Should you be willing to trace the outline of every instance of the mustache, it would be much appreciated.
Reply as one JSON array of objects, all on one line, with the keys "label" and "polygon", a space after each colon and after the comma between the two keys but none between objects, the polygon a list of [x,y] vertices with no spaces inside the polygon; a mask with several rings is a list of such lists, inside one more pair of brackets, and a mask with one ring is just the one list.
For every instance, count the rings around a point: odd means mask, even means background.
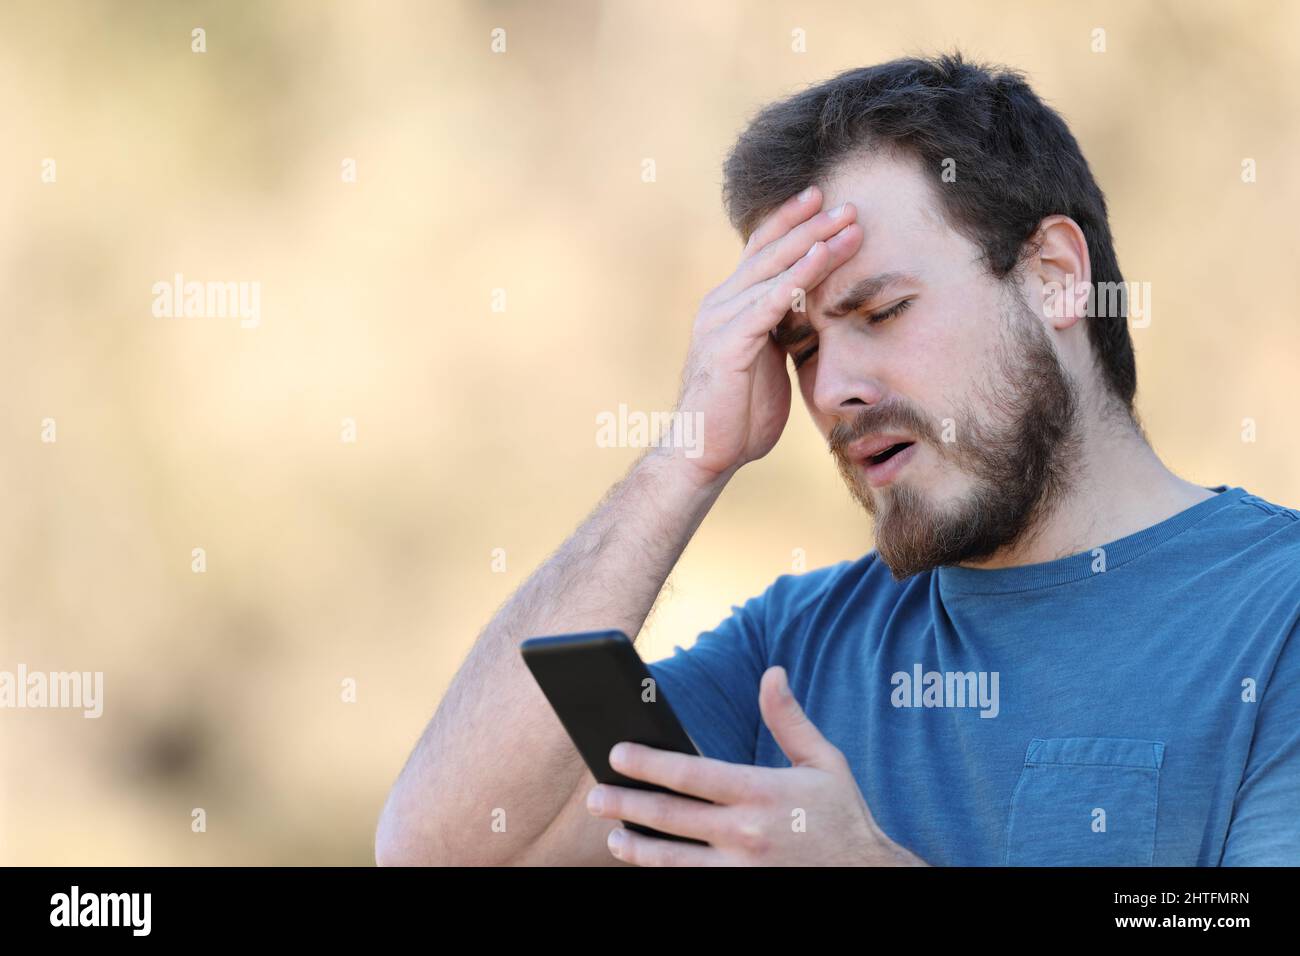
[{"label": "mustache", "polygon": [[916,436],[918,440],[933,443],[932,424],[928,418],[910,406],[895,403],[887,406],[873,406],[865,409],[849,422],[838,422],[831,430],[827,440],[830,450],[837,458],[845,459],[848,445],[869,434],[890,430],[904,431]]}]

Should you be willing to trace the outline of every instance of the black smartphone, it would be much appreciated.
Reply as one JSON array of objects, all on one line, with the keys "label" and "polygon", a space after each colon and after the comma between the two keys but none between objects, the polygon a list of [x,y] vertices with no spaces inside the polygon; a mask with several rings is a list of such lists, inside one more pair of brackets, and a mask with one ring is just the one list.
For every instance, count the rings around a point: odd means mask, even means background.
[{"label": "black smartphone", "polygon": [[[618,630],[607,630],[525,639],[520,648],[525,662],[595,778],[600,783],[675,794],[666,787],[629,778],[613,770],[607,759],[612,746],[623,740],[686,754],[699,755],[698,749],[681,724],[628,637]],[[702,841],[660,831],[640,824],[622,821],[628,830],[660,838],[707,845]]]}]

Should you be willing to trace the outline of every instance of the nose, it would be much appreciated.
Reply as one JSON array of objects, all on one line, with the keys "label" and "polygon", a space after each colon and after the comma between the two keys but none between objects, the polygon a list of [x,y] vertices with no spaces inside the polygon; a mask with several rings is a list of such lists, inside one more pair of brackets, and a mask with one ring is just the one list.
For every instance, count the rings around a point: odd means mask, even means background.
[{"label": "nose", "polygon": [[850,342],[825,332],[820,338],[813,390],[813,403],[819,413],[834,419],[851,420],[859,414],[864,407],[879,404],[884,396],[884,391],[879,382],[871,373],[871,364],[860,342],[855,349]]}]

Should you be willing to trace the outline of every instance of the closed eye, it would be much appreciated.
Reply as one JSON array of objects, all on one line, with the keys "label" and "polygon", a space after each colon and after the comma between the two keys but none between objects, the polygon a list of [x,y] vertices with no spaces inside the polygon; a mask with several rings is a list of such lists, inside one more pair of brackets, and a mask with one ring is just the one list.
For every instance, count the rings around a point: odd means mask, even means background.
[{"label": "closed eye", "polygon": [[[911,298],[907,298],[886,309],[866,316],[867,323],[874,326],[900,314],[907,309],[914,300]],[[814,345],[794,356],[794,366],[796,370],[814,355],[818,350],[818,346]]]}]

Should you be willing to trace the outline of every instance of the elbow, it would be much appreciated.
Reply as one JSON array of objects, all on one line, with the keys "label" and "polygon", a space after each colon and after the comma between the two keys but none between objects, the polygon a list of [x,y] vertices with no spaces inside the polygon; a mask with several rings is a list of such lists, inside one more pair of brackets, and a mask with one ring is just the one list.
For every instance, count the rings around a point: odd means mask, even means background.
[{"label": "elbow", "polygon": [[376,867],[384,867],[406,865],[406,856],[396,822],[392,818],[389,810],[386,806],[379,818],[374,837],[374,855]]},{"label": "elbow", "polygon": [[377,829],[374,842],[374,858],[376,867],[386,867],[410,865],[406,856],[401,852],[400,845],[388,835],[382,824],[381,819],[381,826]]},{"label": "elbow", "polygon": [[380,867],[438,865],[436,860],[425,845],[424,836],[408,815],[401,813],[395,806],[394,795],[391,794],[379,817],[374,836],[374,850],[375,864]]}]

